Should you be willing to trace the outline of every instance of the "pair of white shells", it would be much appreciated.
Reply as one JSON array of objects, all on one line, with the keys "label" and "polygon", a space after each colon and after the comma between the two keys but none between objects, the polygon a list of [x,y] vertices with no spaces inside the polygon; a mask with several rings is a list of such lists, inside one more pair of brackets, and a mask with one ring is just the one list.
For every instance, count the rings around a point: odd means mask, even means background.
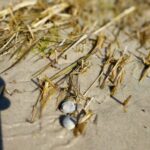
[{"label": "pair of white shells", "polygon": [[76,112],[76,105],[74,101],[70,100],[64,100],[60,105],[60,110],[64,113],[68,115],[64,115],[60,117],[60,122],[63,127],[69,130],[71,130],[75,128],[76,124],[76,119],[69,115],[67,114],[70,114],[74,112],[75,110]]}]

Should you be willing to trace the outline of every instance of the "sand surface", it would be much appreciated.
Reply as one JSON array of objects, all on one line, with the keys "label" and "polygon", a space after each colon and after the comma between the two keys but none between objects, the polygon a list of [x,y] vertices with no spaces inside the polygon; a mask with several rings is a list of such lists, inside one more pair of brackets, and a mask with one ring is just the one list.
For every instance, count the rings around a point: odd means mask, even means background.
[{"label": "sand surface", "polygon": [[[55,99],[50,102],[41,120],[31,124],[25,121],[30,117],[33,105],[38,97],[39,91],[34,91],[36,85],[31,80],[31,75],[46,63],[48,60],[41,60],[35,63],[36,57],[34,57],[34,53],[30,53],[27,57],[12,69],[1,75],[6,84],[6,87],[9,92],[14,94],[6,94],[6,97],[10,100],[11,104],[7,110],[1,112],[1,123],[3,138],[2,136],[4,150],[64,150],[68,149],[75,150],[89,150],[93,149],[98,150],[150,150],[150,78],[148,77],[141,82],[138,81],[143,65],[134,57],[131,58],[128,64],[125,68],[126,73],[125,80],[116,95],[116,98],[122,101],[129,95],[132,95],[132,98],[127,109],[127,112],[124,112],[122,106],[110,97],[108,89],[101,90],[96,86],[93,87],[88,94],[88,96],[93,96],[95,99],[90,106],[97,118],[96,123],[93,123],[94,117],[90,120],[85,134],[75,138],[72,133],[61,127],[59,123],[58,118],[61,113],[59,111],[55,111]],[[87,72],[83,73],[79,78],[81,91],[82,92],[87,88],[98,75],[100,68],[100,62],[98,56],[92,56],[89,60],[92,65]],[[140,54],[135,49],[137,48],[139,43],[135,40],[125,41],[127,37],[123,32],[119,37],[122,48],[126,48],[135,54]],[[67,65],[86,53],[91,48],[87,44],[83,53],[79,52],[79,53],[74,52],[72,56],[72,51],[67,53],[68,57],[68,60],[60,59],[58,64],[62,67]],[[7,56],[0,59],[0,70],[2,70],[8,66],[9,62]],[[150,8],[149,11],[145,11],[142,16],[140,22],[150,19]],[[58,71],[55,69],[51,69],[43,73],[51,75]],[[1,0],[0,5],[6,4],[6,0]],[[140,51],[146,53],[148,52],[141,47]],[[110,34],[112,29],[110,28]]]}]

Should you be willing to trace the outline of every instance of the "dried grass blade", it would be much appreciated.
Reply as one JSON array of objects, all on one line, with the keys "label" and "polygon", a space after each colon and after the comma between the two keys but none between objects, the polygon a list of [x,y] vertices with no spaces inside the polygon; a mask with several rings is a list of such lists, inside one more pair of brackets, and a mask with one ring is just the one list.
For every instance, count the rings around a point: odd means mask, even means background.
[{"label": "dried grass blade", "polygon": [[42,68],[33,74],[32,77],[36,77],[42,73],[51,66],[53,66],[49,63],[47,64]]},{"label": "dried grass blade", "polygon": [[42,92],[42,96],[40,102],[40,117],[41,117],[44,110],[46,106],[49,101],[51,96],[56,92],[56,89],[52,86],[51,85],[48,81],[45,81],[45,84]]},{"label": "dried grass blade", "polygon": [[[92,83],[86,90],[83,95],[86,96],[88,92],[96,83],[101,77],[103,73],[104,66],[103,66],[100,71],[99,75],[97,77]],[[101,34],[98,38],[98,39],[95,49],[96,51],[102,48],[103,44],[105,40],[105,37],[102,35]],[[105,65],[105,64],[104,63],[104,65]]]},{"label": "dried grass blade", "polygon": [[150,65],[148,66],[146,65],[143,70],[139,79],[139,81],[141,81],[147,76],[150,71]]},{"label": "dried grass blade", "polygon": [[54,93],[55,95],[56,90],[55,86],[48,78],[48,81],[44,81],[44,85],[40,95],[40,98],[38,99],[33,107],[31,120],[30,121],[32,124],[37,118],[41,118],[44,110],[51,97],[51,95],[52,97]]},{"label": "dried grass blade", "polygon": [[132,97],[132,95],[129,95],[124,101],[122,104],[125,112],[127,111],[126,108],[128,104]]},{"label": "dried grass blade", "polygon": [[131,13],[137,9],[133,6],[133,7],[127,9],[119,15],[116,17],[111,21],[107,23],[103,26],[101,27],[97,30],[92,33],[82,35],[81,37],[74,42],[72,44],[69,48],[65,49],[61,55],[60,54],[60,58],[64,53],[65,52],[70,50],[75,47],[86,39],[90,36],[93,35],[97,35],[103,31],[107,28],[114,24],[118,21],[120,20]]},{"label": "dried grass blade", "polygon": [[6,44],[3,45],[0,49],[0,54],[4,52],[4,50],[10,43],[16,36],[16,33],[14,33],[6,43]]},{"label": "dried grass blade", "polygon": [[[26,41],[26,39],[22,40],[24,41],[19,41],[19,43],[20,45],[15,49],[14,53],[12,53],[12,56],[11,54],[10,59],[14,57],[17,53],[18,51],[19,53],[20,48],[21,50],[24,45]],[[20,42],[21,42],[22,43],[20,43]],[[15,42],[15,44],[16,44],[16,43]]]},{"label": "dried grass blade", "polygon": [[13,67],[21,61],[30,51],[37,43],[39,40],[39,39],[35,41],[24,51],[24,52],[14,63],[7,68],[1,72],[0,73],[0,74],[5,72],[12,68]]},{"label": "dried grass blade", "polygon": [[[32,1],[25,1],[21,3],[18,4],[12,8],[12,11],[16,11],[22,8],[23,8],[34,5],[36,4],[36,0]],[[1,11],[0,12],[0,17],[6,16],[6,15],[10,14],[9,8],[5,9]]]},{"label": "dried grass blade", "polygon": [[105,25],[94,32],[93,34],[96,35],[103,31],[104,30],[117,22],[128,15],[136,10],[136,8],[137,7],[133,6],[127,9],[116,17],[111,21]]},{"label": "dried grass blade", "polygon": [[87,122],[82,122],[84,123],[77,124],[77,125],[73,131],[74,136],[76,136],[76,137],[80,135],[84,134],[87,126]]},{"label": "dried grass blade", "polygon": [[46,14],[44,13],[50,13],[48,15],[37,22],[32,24],[33,29],[34,28],[36,28],[41,25],[42,25],[50,19],[52,19],[50,18],[62,11],[68,7],[69,7],[69,4],[67,3],[62,3],[60,4],[52,6],[54,7],[49,8],[42,13]]},{"label": "dried grass blade", "polygon": [[84,56],[80,58],[74,62],[70,65],[61,70],[57,73],[51,77],[50,76],[50,80],[52,80],[52,81],[62,76],[63,75],[64,76],[72,72],[72,70],[78,66],[79,65],[81,65],[82,60],[86,61],[93,53],[94,51],[95,53],[95,49],[97,41],[96,42],[95,44],[89,52],[90,53],[88,53]]},{"label": "dried grass blade", "polygon": [[50,80],[52,80],[52,81],[62,76],[64,76],[72,71],[74,67],[75,68],[76,67],[78,63],[77,62],[76,60],[75,62],[61,70],[57,73],[51,77],[50,76]]},{"label": "dried grass blade", "polygon": [[73,131],[73,134],[76,136],[83,134],[84,134],[86,129],[88,120],[93,116],[93,112],[90,110],[86,111],[86,113],[81,119],[80,117],[78,123]]}]

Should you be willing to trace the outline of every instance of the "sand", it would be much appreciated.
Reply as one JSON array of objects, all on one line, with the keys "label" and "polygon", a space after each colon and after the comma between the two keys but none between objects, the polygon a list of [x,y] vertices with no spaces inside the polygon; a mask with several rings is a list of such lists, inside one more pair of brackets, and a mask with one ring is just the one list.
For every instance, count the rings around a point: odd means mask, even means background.
[{"label": "sand", "polygon": [[[150,150],[150,78],[148,77],[141,82],[138,81],[141,72],[144,66],[134,57],[131,57],[130,61],[125,68],[126,73],[125,80],[116,95],[117,100],[123,101],[128,95],[132,95],[131,101],[130,101],[126,112],[124,112],[122,106],[109,96],[109,89],[100,90],[97,86],[98,84],[92,88],[88,94],[88,96],[93,96],[95,99],[90,106],[96,117],[96,121],[93,123],[94,117],[90,120],[85,134],[75,138],[72,133],[61,127],[59,123],[58,118],[61,113],[55,110],[55,98],[48,103],[47,109],[42,118],[42,119],[32,124],[26,122],[26,119],[30,117],[33,105],[38,97],[39,91],[34,91],[36,85],[31,80],[31,75],[46,63],[48,60],[41,60],[35,63],[36,57],[33,57],[35,53],[30,53],[24,60],[10,70],[1,75],[6,84],[6,88],[11,94],[7,94],[5,95],[11,104],[9,108],[1,112],[1,123],[3,144],[4,150],[64,150],[68,149],[75,150],[89,150],[93,149],[98,150]],[[92,82],[97,76],[100,69],[99,64],[100,66],[99,58],[95,55],[90,58],[90,62],[92,65],[87,72],[81,75],[79,79],[81,90],[82,93]],[[120,39],[122,48],[127,48],[133,53],[137,53],[135,50],[138,45],[137,40],[131,40],[125,43],[126,35],[122,33],[119,38]],[[58,62],[62,67],[69,64],[88,51],[89,47],[88,45],[85,49],[84,53],[79,52],[72,55],[72,51],[68,52],[68,60],[60,59]],[[8,57],[4,57],[6,59],[0,58],[0,70],[2,70],[8,66]],[[150,11],[144,11],[140,21],[145,20],[150,18]],[[58,71],[55,69],[51,69],[43,73],[50,75]],[[7,3],[3,0],[1,0],[0,5]],[[143,49],[139,49],[145,53],[148,52]],[[111,31],[110,27],[109,31]]]}]

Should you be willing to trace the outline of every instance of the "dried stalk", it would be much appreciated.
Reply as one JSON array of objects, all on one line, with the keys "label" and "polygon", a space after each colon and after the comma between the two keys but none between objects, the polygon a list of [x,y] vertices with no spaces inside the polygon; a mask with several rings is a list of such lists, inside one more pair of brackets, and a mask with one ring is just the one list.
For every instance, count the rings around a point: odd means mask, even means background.
[{"label": "dried stalk", "polygon": [[[104,88],[105,84],[105,83],[109,78],[111,74],[115,75],[117,78],[117,73],[116,75],[117,69],[118,67],[123,68],[123,67],[128,59],[129,59],[129,56],[125,54],[120,57],[122,58],[119,58],[114,66],[113,65],[112,63],[111,65],[111,62],[109,62],[110,64],[110,71],[108,68],[108,73],[106,77],[104,79],[101,85],[100,84],[100,88]],[[113,66],[112,69],[111,66]]]},{"label": "dried stalk", "polygon": [[130,95],[123,101],[122,105],[123,105],[124,112],[128,112],[127,111],[126,109],[128,104],[132,97],[132,95]]},{"label": "dried stalk", "polygon": [[[23,8],[34,5],[36,4],[36,0],[32,1],[34,0],[30,1],[32,0],[28,1],[25,1],[16,5],[17,6],[12,7],[12,12],[16,11]],[[8,9],[5,9],[1,11],[0,12],[0,17],[3,17],[10,14],[10,8],[6,8]]]},{"label": "dried stalk", "polygon": [[51,77],[50,78],[51,82],[52,81],[62,76],[63,75],[64,76],[72,72],[76,67],[81,65],[82,63],[82,61],[86,61],[92,54],[93,56],[93,54],[95,51],[95,49],[97,45],[97,40],[96,43],[89,52],[90,53],[88,53],[84,56],[80,58],[74,62],[70,65],[61,70],[57,73]]},{"label": "dried stalk", "polygon": [[137,9],[133,6],[127,9],[119,15],[116,17],[111,21],[107,23],[106,24],[95,31],[93,33],[85,34],[82,36],[70,46],[67,50],[67,51],[75,47],[80,43],[84,41],[86,39],[90,37],[90,36],[97,35],[106,29],[122,19],[123,18],[130,14],[131,13]]},{"label": "dried stalk", "polygon": [[23,53],[14,63],[7,68],[1,72],[0,73],[0,74],[5,72],[12,68],[13,67],[21,61],[30,51],[37,43],[40,39],[39,39],[35,41],[23,52]]},{"label": "dried stalk", "polygon": [[[68,47],[64,49],[62,53],[58,56],[58,60],[66,51],[68,51],[75,47],[80,43],[86,39],[91,35],[97,35],[101,32],[107,28],[121,19],[135,10],[135,7],[132,7],[126,10],[122,13],[116,17],[111,21],[102,27],[97,30],[93,33],[89,32],[89,33],[84,35],[74,42]],[[44,66],[44,69],[41,69],[41,71],[35,74],[38,75],[44,71],[52,65],[46,64],[48,65]],[[101,44],[100,42],[99,44]]]},{"label": "dried stalk", "polygon": [[0,49],[0,54],[4,52],[3,51],[9,44],[9,42],[10,44],[12,40],[16,37],[16,33],[14,33],[6,43],[6,44],[3,45]]},{"label": "dried stalk", "polygon": [[62,3],[60,4],[52,6],[54,7],[49,8],[43,12],[43,14],[48,13],[48,15],[37,22],[32,24],[33,29],[34,28],[38,28],[36,27],[40,26],[44,24],[55,15],[66,9],[66,8],[70,6],[66,3]]},{"label": "dried stalk", "polygon": [[150,71],[150,54],[149,52],[148,56],[143,59],[142,62],[144,65],[144,67],[142,71],[141,75],[139,79],[139,81],[141,81],[147,76]]},{"label": "dried stalk", "polygon": [[[99,75],[98,76],[86,90],[83,94],[85,97],[89,91],[96,83],[101,77],[103,73],[103,70],[104,66],[101,70]],[[97,50],[101,49],[105,40],[105,37],[100,35],[98,38],[98,40],[97,44],[95,48]]]},{"label": "dried stalk", "polygon": [[[40,95],[40,98],[38,99],[33,107],[32,113],[31,120],[27,120],[31,123],[32,123],[34,122],[36,118],[41,118],[44,110],[46,106],[49,101],[51,96],[55,93],[57,88],[50,80],[51,79],[45,78],[44,84],[42,88],[42,91]],[[39,105],[39,110],[38,108]]]}]

